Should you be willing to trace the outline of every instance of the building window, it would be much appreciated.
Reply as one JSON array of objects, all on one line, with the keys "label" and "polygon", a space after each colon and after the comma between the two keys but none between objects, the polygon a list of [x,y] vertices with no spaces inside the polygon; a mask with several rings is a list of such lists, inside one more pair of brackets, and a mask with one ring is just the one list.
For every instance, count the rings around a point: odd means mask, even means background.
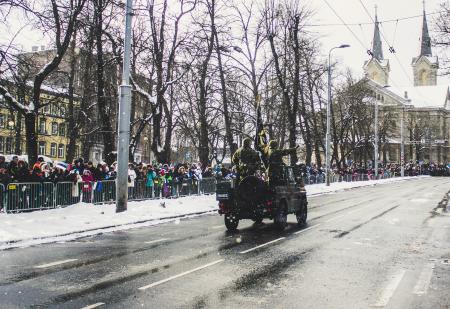
[{"label": "building window", "polygon": [[7,123],[8,129],[12,130],[13,128],[14,130],[15,120],[14,122],[14,117],[11,115],[8,116],[8,121]]},{"label": "building window", "polygon": [[66,132],[65,128],[65,124],[63,123],[62,122],[59,126],[59,136],[65,136],[65,130]]},{"label": "building window", "polygon": [[39,123],[39,133],[42,134],[46,134],[46,122],[45,118],[40,118]]},{"label": "building window", "polygon": [[57,135],[58,133],[58,123],[54,122],[52,122],[51,130],[51,134],[53,135]]},{"label": "building window", "polygon": [[0,128],[4,128],[5,126],[5,115],[1,114],[0,115]]},{"label": "building window", "polygon": [[[43,109],[43,113],[47,115],[50,113],[50,105],[45,105]],[[44,102],[43,104],[45,104]]]},{"label": "building window", "polygon": [[50,154],[51,157],[56,157],[57,145],[56,143],[51,143]]},{"label": "building window", "polygon": [[59,158],[63,158],[64,156],[65,149],[64,148],[64,144],[59,144],[58,149],[58,156]]},{"label": "building window", "polygon": [[45,153],[46,143],[42,141],[40,141],[39,144],[39,155],[45,155]]},{"label": "building window", "polygon": [[13,152],[13,141],[12,137],[7,137],[6,140],[6,146],[5,153],[10,154],[14,153]]}]

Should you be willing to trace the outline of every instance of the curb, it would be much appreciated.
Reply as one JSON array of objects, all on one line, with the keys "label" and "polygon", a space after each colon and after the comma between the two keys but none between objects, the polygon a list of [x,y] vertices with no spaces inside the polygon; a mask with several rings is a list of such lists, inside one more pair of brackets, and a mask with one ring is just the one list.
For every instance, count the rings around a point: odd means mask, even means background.
[{"label": "curb", "polygon": [[[13,240],[4,242],[0,242],[0,251],[12,249],[20,247],[22,243],[24,243],[39,240],[43,240],[74,235],[79,234],[90,232],[95,232],[92,234],[87,236],[83,236],[75,237],[74,239],[102,234],[103,230],[120,227],[125,227],[131,225],[140,224],[155,221],[162,220],[166,221],[162,223],[165,223],[174,219],[187,218],[194,217],[206,214],[212,214],[217,212],[217,210],[210,210],[206,211],[196,212],[192,213],[179,215],[160,218],[155,218],[127,223],[107,226],[96,228],[82,230],[76,231],[60,234],[42,237],[29,238],[25,239]],[[40,243],[35,245],[43,244],[47,244],[59,242],[60,240],[56,239],[51,241]],[[5,246],[8,247],[1,248]]]}]

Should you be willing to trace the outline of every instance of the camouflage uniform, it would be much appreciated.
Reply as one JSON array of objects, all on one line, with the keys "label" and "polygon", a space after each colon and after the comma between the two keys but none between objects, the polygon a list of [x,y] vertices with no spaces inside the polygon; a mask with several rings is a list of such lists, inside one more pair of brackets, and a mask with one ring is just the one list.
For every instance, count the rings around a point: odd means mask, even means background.
[{"label": "camouflage uniform", "polygon": [[283,178],[283,166],[285,165],[281,157],[292,154],[296,152],[297,148],[282,149],[278,149],[278,144],[275,140],[269,141],[268,160],[268,164],[267,173],[269,180],[269,185],[276,185],[279,180]]},{"label": "camouflage uniform", "polygon": [[232,158],[232,162],[237,168],[238,175],[241,179],[249,175],[254,175],[256,171],[260,166],[261,163],[259,155],[256,151],[251,148],[251,139],[245,138],[243,142],[244,143],[243,147],[239,148],[234,154]]}]

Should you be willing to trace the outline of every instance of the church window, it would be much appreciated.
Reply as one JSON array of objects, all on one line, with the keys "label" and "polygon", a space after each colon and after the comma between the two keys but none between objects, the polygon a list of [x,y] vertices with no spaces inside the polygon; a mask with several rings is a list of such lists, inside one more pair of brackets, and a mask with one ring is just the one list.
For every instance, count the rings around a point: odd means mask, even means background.
[{"label": "church window", "polygon": [[420,80],[422,85],[426,85],[427,83],[428,76],[426,71],[424,70],[423,69],[420,73]]}]

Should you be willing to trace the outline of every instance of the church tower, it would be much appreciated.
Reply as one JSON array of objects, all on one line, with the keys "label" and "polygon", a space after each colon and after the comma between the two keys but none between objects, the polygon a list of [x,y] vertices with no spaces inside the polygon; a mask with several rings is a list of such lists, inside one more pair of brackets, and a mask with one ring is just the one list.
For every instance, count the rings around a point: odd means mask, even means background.
[{"label": "church tower", "polygon": [[437,71],[439,67],[438,61],[438,57],[433,57],[431,47],[431,39],[429,35],[425,9],[425,0],[424,2],[422,32],[420,43],[420,52],[419,56],[412,59],[412,63],[414,79],[414,86],[432,86],[437,84]]},{"label": "church tower", "polygon": [[384,86],[388,85],[389,79],[389,75],[390,69],[389,60],[383,58],[383,53],[382,44],[377,13],[376,11],[375,16],[375,25],[373,41],[372,50],[372,58],[368,61],[366,61],[363,68],[367,78],[368,78]]}]

